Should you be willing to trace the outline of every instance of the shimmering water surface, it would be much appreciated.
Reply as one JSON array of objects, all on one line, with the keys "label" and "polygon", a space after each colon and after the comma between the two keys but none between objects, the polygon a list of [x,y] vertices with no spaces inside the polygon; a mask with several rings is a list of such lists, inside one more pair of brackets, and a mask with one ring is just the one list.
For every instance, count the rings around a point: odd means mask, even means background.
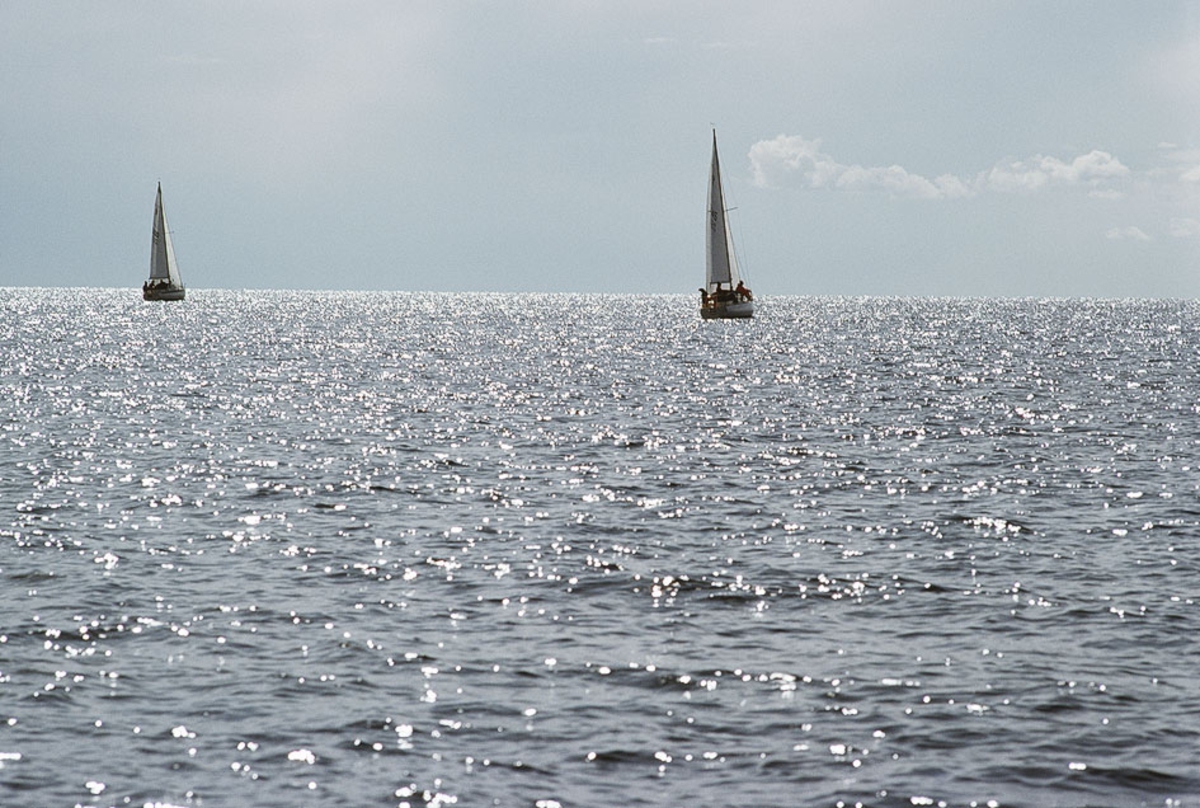
[{"label": "shimmering water surface", "polygon": [[753,322],[700,322],[691,297],[288,293],[191,290],[184,304],[144,304],[133,290],[4,290],[0,292],[0,798],[3,806],[734,805],[1200,805],[1200,305],[1188,302],[766,298]]}]

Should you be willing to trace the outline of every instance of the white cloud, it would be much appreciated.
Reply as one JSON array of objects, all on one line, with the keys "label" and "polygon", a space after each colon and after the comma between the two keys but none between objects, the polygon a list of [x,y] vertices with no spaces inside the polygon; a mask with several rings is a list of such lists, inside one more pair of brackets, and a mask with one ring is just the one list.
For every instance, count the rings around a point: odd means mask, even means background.
[{"label": "white cloud", "polygon": [[926,199],[951,198],[971,195],[973,191],[968,185],[952,175],[944,175],[932,180],[910,172],[898,165],[869,167],[841,163],[822,151],[820,139],[808,140],[799,136],[781,135],[771,140],[760,141],[751,147],[750,156],[755,184],[764,187],[779,185],[798,174],[809,187],[862,191],[881,190],[903,197]]},{"label": "white cloud", "polygon": [[1135,225],[1121,228],[1113,228],[1107,231],[1105,237],[1111,240],[1121,240],[1152,241],[1151,237]]},{"label": "white cloud", "polygon": [[1054,157],[1038,156],[1025,160],[1002,163],[971,178],[962,178],[948,173],[932,179],[911,172],[899,165],[867,167],[840,162],[821,150],[820,139],[809,140],[799,136],[780,135],[773,139],[760,141],[752,146],[749,154],[755,183],[761,187],[778,186],[797,179],[810,188],[827,188],[862,191],[884,191],[899,197],[923,199],[945,199],[969,197],[984,192],[1034,192],[1053,186],[1087,186],[1099,198],[1119,196],[1120,192],[1110,187],[1110,183],[1128,176],[1131,171],[1109,152],[1094,150],[1067,162]]},{"label": "white cloud", "polygon": [[1067,163],[1054,157],[1038,156],[1025,161],[1018,161],[995,166],[983,176],[987,189],[1001,191],[1036,191],[1052,185],[1072,185],[1087,184],[1095,187],[1107,180],[1124,177],[1130,173],[1128,168],[1108,152],[1094,150]]},{"label": "white cloud", "polygon": [[1181,148],[1175,144],[1165,142],[1159,144],[1158,149],[1165,164],[1154,172],[1160,176],[1173,176],[1186,183],[1200,183],[1200,149],[1193,149]]},{"label": "white cloud", "polygon": [[1170,235],[1177,238],[1200,238],[1200,220],[1192,218],[1183,217],[1170,219],[1169,231]]}]

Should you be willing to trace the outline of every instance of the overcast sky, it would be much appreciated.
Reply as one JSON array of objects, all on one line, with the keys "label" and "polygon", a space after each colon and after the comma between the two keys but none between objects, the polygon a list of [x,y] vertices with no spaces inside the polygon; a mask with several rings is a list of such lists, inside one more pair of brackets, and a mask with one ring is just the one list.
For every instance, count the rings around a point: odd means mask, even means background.
[{"label": "overcast sky", "polygon": [[717,128],[734,231],[749,282],[758,294],[977,296],[1200,297],[1200,2],[868,0],[526,2],[243,0],[124,2],[0,0],[0,285],[137,287],[147,277],[155,183],[161,181],[182,275],[188,287],[693,293],[704,277],[703,233],[711,127]]}]

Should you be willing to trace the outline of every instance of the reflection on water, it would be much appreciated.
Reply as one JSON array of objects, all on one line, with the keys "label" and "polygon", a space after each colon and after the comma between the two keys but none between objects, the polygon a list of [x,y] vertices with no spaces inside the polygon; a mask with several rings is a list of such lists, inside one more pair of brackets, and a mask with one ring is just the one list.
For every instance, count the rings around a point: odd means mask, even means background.
[{"label": "reflection on water", "polygon": [[181,306],[150,306],[120,290],[0,290],[0,606],[0,802],[17,804],[496,805],[826,804],[917,805],[1193,803],[1199,794],[1196,661],[1198,407],[1189,380],[1199,349],[1200,307],[1179,302],[767,298],[753,322],[699,322],[689,297],[192,292]]}]

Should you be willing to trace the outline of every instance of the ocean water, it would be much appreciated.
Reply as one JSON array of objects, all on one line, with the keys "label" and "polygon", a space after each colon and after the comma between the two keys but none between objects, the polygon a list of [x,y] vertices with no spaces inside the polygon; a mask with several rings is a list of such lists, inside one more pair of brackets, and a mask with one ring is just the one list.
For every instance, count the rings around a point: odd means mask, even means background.
[{"label": "ocean water", "polygon": [[700,322],[691,296],[235,292],[194,289],[183,304],[143,304],[135,290],[0,289],[0,806],[1141,806],[1200,806],[1200,304],[1176,301],[765,298],[753,322]]}]

